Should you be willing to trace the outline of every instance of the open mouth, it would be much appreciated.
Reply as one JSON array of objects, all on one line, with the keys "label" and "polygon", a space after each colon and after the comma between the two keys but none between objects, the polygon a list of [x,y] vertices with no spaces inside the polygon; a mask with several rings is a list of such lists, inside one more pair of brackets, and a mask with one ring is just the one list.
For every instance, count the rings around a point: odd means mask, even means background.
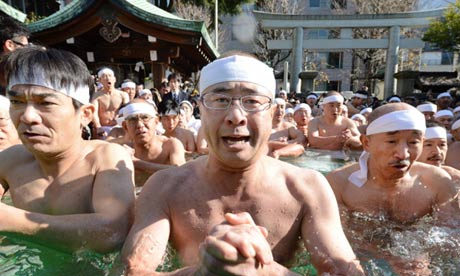
[{"label": "open mouth", "polygon": [[222,137],[222,138],[226,144],[233,145],[244,144],[248,142],[250,137],[248,136],[236,136],[238,137],[232,136],[228,136],[226,137]]}]

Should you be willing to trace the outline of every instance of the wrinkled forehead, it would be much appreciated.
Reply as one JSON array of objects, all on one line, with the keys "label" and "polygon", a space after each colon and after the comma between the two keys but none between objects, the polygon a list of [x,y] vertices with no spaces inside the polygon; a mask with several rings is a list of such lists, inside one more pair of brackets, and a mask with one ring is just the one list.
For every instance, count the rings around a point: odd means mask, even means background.
[{"label": "wrinkled forehead", "polygon": [[242,81],[230,81],[226,82],[221,82],[208,87],[203,91],[203,95],[212,93],[227,94],[234,94],[249,95],[253,94],[264,95],[269,97],[273,99],[273,95],[268,89],[263,86],[254,83]]},{"label": "wrinkled forehead", "polygon": [[377,139],[375,139],[378,143],[380,138],[409,138],[407,139],[416,138],[423,138],[424,134],[422,131],[413,129],[409,129],[411,130],[404,130],[392,131],[380,133],[373,134],[371,135],[366,135],[369,137],[374,137]]}]

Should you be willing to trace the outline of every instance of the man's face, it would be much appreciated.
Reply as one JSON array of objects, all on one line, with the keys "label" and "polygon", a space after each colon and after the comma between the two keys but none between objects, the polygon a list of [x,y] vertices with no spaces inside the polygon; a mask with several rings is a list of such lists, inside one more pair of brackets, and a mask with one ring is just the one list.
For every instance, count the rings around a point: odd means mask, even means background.
[{"label": "man's face", "polygon": [[436,166],[440,167],[444,162],[446,155],[448,147],[447,140],[442,138],[432,138],[434,139],[425,140],[423,143],[423,149],[422,153],[418,159],[418,161]]},{"label": "man's face", "polygon": [[287,94],[285,93],[279,93],[279,97],[285,100],[287,100]]},{"label": "man's face", "polygon": [[436,122],[437,122],[443,126],[448,130],[450,130],[453,119],[452,117],[448,116],[441,116],[437,118],[436,117]]},{"label": "man's face", "polygon": [[184,114],[186,119],[188,120],[192,117],[193,113],[193,109],[187,104],[183,104],[179,107],[182,109],[185,114]]},{"label": "man's face", "polygon": [[298,109],[294,114],[294,119],[297,125],[300,126],[307,126],[311,118],[311,114],[308,110],[302,109]]},{"label": "man's face", "polygon": [[131,102],[135,97],[136,93],[136,92],[135,88],[127,87],[123,88],[122,87],[122,91],[126,92],[128,95]]},{"label": "man's face", "polygon": [[434,120],[434,116],[435,112],[431,112],[427,111],[428,112],[422,112],[425,117],[425,120],[428,121],[432,121]]},{"label": "man's face", "polygon": [[460,141],[460,128],[456,128],[458,129],[452,130],[450,131],[455,141]]},{"label": "man's face", "polygon": [[353,97],[353,98],[352,102],[353,106],[357,107],[363,105],[363,103],[364,103],[366,99],[364,99],[357,97]]},{"label": "man's face", "polygon": [[312,98],[308,98],[306,101],[307,104],[311,107],[313,107],[315,105],[316,101],[316,99]]},{"label": "man's face", "polygon": [[150,142],[153,137],[154,137],[158,120],[157,117],[153,117],[148,114],[137,114],[128,116],[123,123],[123,126],[129,137],[133,140],[134,144],[139,144],[141,145]]},{"label": "man's face", "polygon": [[285,109],[286,105],[284,104],[276,104],[275,114],[273,118],[274,122],[279,122],[283,120],[284,118],[285,113]]},{"label": "man's face", "polygon": [[404,130],[400,131],[390,132],[371,135],[363,138],[364,143],[363,144],[364,149],[370,153],[373,166],[374,167],[389,179],[398,179],[404,176],[408,171],[413,163],[421,154],[423,146],[423,136],[422,132],[414,130]]},{"label": "man's face", "polygon": [[138,97],[147,101],[148,100],[152,100],[153,98],[152,94],[148,93],[145,93],[142,95]]},{"label": "man's face", "polygon": [[449,97],[442,97],[437,100],[437,104],[440,108],[437,110],[444,109],[445,109],[449,107],[452,101],[453,100]]},{"label": "man's face", "polygon": [[21,48],[27,46],[29,42],[28,43],[28,38],[24,36],[17,36],[6,41],[4,46],[3,48],[4,52],[11,52],[19,48]]},{"label": "man's face", "polygon": [[32,152],[40,152],[46,154],[60,153],[74,145],[77,140],[81,139],[81,125],[85,124],[81,110],[76,111],[72,103],[72,99],[65,95],[45,87],[30,85],[15,85],[8,93],[11,102],[10,115],[11,119],[17,130],[20,138],[25,147]]},{"label": "man's face", "polygon": [[324,113],[325,117],[329,118],[334,119],[338,118],[342,113],[342,103],[338,102],[332,102],[323,105]]},{"label": "man's face", "polygon": [[[213,110],[208,108],[200,101],[200,111],[202,123],[209,149],[209,154],[221,162],[222,165],[232,168],[240,168],[245,167],[258,161],[262,155],[266,155],[268,139],[271,133],[271,122],[275,111],[273,107],[265,110],[254,112],[245,111],[240,105],[240,101],[232,100],[230,107],[226,110]],[[233,98],[249,95],[261,95],[265,99],[273,99],[272,93],[263,87],[252,83],[244,82],[223,82],[212,86],[206,89],[203,93],[202,97],[208,94],[224,94]],[[269,103],[263,106],[269,107]]]},{"label": "man's face", "polygon": [[171,132],[175,130],[179,123],[179,115],[164,115],[162,116],[161,117],[161,122],[163,126],[163,127],[166,131],[167,132]]},{"label": "man's face", "polygon": [[171,78],[171,80],[169,82],[169,86],[171,91],[178,91],[179,89],[179,81],[175,78]]},{"label": "man's face", "polygon": [[9,115],[9,111],[5,109],[0,109],[0,150],[2,150],[11,146],[15,144],[19,143],[19,139],[18,134],[11,120]]},{"label": "man's face", "polygon": [[102,84],[104,88],[105,89],[109,89],[114,88],[116,80],[115,76],[113,74],[109,73],[103,73],[99,79],[99,80]]}]

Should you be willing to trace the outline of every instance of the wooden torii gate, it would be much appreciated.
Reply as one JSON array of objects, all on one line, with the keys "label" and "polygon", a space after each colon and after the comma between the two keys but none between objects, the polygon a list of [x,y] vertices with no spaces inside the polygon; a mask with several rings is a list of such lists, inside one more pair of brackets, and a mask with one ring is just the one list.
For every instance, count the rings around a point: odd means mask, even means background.
[{"label": "wooden torii gate", "polygon": [[[424,47],[424,42],[419,39],[400,38],[400,33],[401,27],[419,27],[428,26],[432,19],[440,17],[444,14],[444,9],[438,9],[427,11],[389,14],[365,14],[343,15],[299,15],[279,14],[257,11],[253,11],[256,18],[260,23],[263,29],[291,29],[295,32],[293,40],[268,40],[268,48],[275,50],[287,50],[291,49],[293,53],[291,71],[291,87],[297,87],[302,66],[304,49],[317,50],[360,49],[373,49],[382,48],[387,49],[385,74],[384,85],[384,94],[386,98],[394,93],[395,82],[394,75],[396,72],[398,60],[398,52],[400,48],[419,49]],[[353,28],[389,28],[389,37],[380,39],[353,39]],[[304,29],[340,29],[340,39],[313,39],[303,40]]]}]

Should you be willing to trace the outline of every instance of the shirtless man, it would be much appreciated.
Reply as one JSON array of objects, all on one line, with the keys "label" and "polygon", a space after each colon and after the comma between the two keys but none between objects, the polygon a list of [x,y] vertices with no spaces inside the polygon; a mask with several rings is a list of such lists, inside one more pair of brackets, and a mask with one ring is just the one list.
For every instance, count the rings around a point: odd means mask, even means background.
[{"label": "shirtless man", "polygon": [[86,141],[81,138],[81,131],[92,119],[94,107],[89,101],[90,74],[83,61],[71,53],[42,47],[30,47],[14,51],[6,60],[7,94],[11,102],[10,117],[19,134],[22,144],[10,147],[0,153],[0,195],[9,190],[14,206],[0,204],[0,231],[13,233],[33,237],[33,241],[68,251],[87,249],[103,252],[114,250],[122,244],[131,225],[134,202],[133,166],[129,156],[120,146],[100,141]]},{"label": "shirtless man", "polygon": [[1,151],[13,145],[21,143],[16,130],[11,120],[9,115],[10,103],[9,99],[1,95],[0,96],[0,151]]},{"label": "shirtless man", "polygon": [[443,169],[449,174],[456,185],[460,187],[460,171],[450,166],[444,165],[444,163],[448,149],[447,133],[445,128],[436,123],[432,122],[427,124],[426,130],[423,143],[423,148],[422,152],[417,161],[433,165],[439,167]]},{"label": "shirtless man", "polygon": [[362,91],[360,90],[355,93],[354,93],[352,98],[351,99],[346,105],[348,108],[348,116],[350,117],[356,114],[359,114],[365,103],[367,102],[368,94],[366,91]]},{"label": "shirtless man", "polygon": [[92,102],[96,110],[93,117],[93,121],[97,136],[99,138],[105,139],[112,127],[117,124],[115,119],[121,106],[122,106],[129,102],[129,96],[125,92],[115,89],[115,85],[116,79],[113,70],[107,68],[103,68],[98,73],[99,80],[103,86],[101,90],[94,94]]},{"label": "shirtless man", "polygon": [[358,164],[353,164],[336,170],[328,174],[327,177],[334,191],[339,204],[351,211],[363,212],[377,217],[382,215],[396,221],[407,222],[413,221],[433,211],[434,207],[451,211],[459,208],[451,200],[457,193],[447,172],[439,168],[416,161],[423,149],[423,137],[425,130],[425,122],[422,114],[411,106],[403,103],[396,103],[377,108],[370,116],[365,135],[361,136],[364,149]]},{"label": "shirtless man", "polygon": [[165,131],[163,135],[167,137],[173,137],[179,140],[183,145],[186,153],[191,153],[196,151],[195,139],[192,131],[179,127],[179,118],[181,110],[176,102],[171,100],[161,101],[159,108],[160,117],[162,125]]},{"label": "shirtless man", "polygon": [[136,97],[136,84],[133,82],[129,80],[125,80],[121,85],[121,90],[127,94],[130,102],[131,101]]},{"label": "shirtless man", "polygon": [[453,142],[449,144],[446,156],[445,164],[454,168],[458,170],[460,170],[460,119],[453,123],[450,131],[452,135]]},{"label": "shirtless man", "polygon": [[131,153],[135,169],[135,182],[137,186],[142,186],[150,175],[160,170],[173,167],[179,166],[185,163],[184,149],[180,141],[174,138],[168,138],[164,136],[157,135],[156,130],[158,122],[158,117],[153,105],[141,99],[132,100],[134,101],[123,108],[123,127],[128,137],[132,142],[132,148],[125,146]]},{"label": "shirtless man", "polygon": [[269,140],[281,142],[286,143],[296,143],[302,145],[305,143],[305,138],[303,134],[299,131],[297,129],[294,125],[284,120],[286,104],[284,100],[280,98],[276,98],[275,101],[276,111],[272,121],[272,133],[270,136]]},{"label": "shirtless man", "polygon": [[294,121],[295,119],[297,129],[302,132],[305,137],[305,141],[304,146],[306,147],[308,143],[308,138],[307,140],[308,134],[308,125],[310,121],[312,118],[311,113],[311,109],[309,105],[304,103],[302,103],[297,105],[294,109]]},{"label": "shirtless man", "polygon": [[417,110],[419,110],[425,116],[425,120],[428,122],[430,121],[434,121],[434,116],[437,111],[437,106],[434,104],[430,102],[423,102],[423,103],[417,106]]},{"label": "shirtless man", "polygon": [[173,170],[164,170],[153,175],[146,184],[138,199],[135,223],[123,248],[122,256],[127,268],[127,275],[155,275],[155,269],[161,262],[169,240],[180,256],[183,264],[189,266],[170,274],[189,275],[196,273],[204,275],[296,275],[282,266],[291,261],[298,246],[300,237],[311,254],[311,259],[318,272],[347,275],[362,275],[362,271],[342,231],[336,204],[331,190],[323,176],[315,171],[299,168],[266,156],[267,143],[271,130],[270,122],[277,108],[272,106],[275,90],[275,81],[272,69],[252,57],[237,55],[232,55],[216,60],[202,69],[200,83],[202,124],[209,146],[209,155],[201,157]]},{"label": "shirtless man", "polygon": [[359,149],[361,145],[359,138],[360,134],[354,122],[350,119],[340,115],[344,99],[342,95],[336,91],[332,91],[327,93],[322,103],[323,109],[323,115],[317,117],[310,121],[308,131],[308,139],[310,147],[321,149],[333,150],[350,149]]},{"label": "shirtless man", "polygon": [[321,111],[319,107],[315,105],[318,99],[318,97],[316,94],[312,93],[308,94],[310,95],[307,95],[305,102],[306,100],[306,102],[310,107],[312,111],[312,116],[314,117],[319,116],[321,115]]}]

